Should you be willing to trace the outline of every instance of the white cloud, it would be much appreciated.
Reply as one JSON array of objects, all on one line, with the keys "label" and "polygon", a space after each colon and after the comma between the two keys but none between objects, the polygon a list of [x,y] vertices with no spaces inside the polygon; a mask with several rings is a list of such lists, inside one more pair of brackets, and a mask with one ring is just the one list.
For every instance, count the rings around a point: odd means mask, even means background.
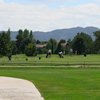
[{"label": "white cloud", "polygon": [[0,0],[0,3],[5,2],[2,0]]},{"label": "white cloud", "polygon": [[[14,3],[6,3],[2,1],[4,0],[0,0],[0,30],[2,29],[4,30],[9,28],[9,27],[13,30],[17,30],[21,28],[26,28],[34,30],[40,30],[45,31],[60,28],[64,28],[76,26],[88,26],[88,25],[100,27],[100,22],[99,17],[100,19],[100,12],[99,14],[100,9],[99,5],[95,4],[86,4],[77,6],[69,7],[61,7],[53,9],[50,8],[46,5],[35,5],[33,4],[29,5]],[[68,0],[64,0],[66,1]]]}]

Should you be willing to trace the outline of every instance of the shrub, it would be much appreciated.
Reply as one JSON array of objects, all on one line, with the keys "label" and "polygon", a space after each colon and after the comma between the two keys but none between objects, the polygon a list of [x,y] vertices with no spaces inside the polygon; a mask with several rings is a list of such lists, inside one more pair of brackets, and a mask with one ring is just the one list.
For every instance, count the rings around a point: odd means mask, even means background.
[{"label": "shrub", "polygon": [[26,56],[33,56],[33,55],[35,52],[36,48],[34,44],[33,43],[29,43],[27,47],[26,45],[25,52]]}]

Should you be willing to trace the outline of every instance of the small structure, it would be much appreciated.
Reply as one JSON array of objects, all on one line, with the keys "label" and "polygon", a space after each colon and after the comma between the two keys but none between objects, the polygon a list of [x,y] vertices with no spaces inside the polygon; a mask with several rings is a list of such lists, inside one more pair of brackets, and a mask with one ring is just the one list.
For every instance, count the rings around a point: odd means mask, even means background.
[{"label": "small structure", "polygon": [[46,53],[47,49],[47,47],[46,49],[47,44],[36,44],[36,50],[37,54],[41,54]]},{"label": "small structure", "polygon": [[39,49],[45,48],[47,45],[48,44],[36,44],[36,48]]},{"label": "small structure", "polygon": [[30,82],[29,81],[15,78],[5,77],[0,77],[0,100],[44,100],[42,96],[41,98],[41,95],[35,86]]}]

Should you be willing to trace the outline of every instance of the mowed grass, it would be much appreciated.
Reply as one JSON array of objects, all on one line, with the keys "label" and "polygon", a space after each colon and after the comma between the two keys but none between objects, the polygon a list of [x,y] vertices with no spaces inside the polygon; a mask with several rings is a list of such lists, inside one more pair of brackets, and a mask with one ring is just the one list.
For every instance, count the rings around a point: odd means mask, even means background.
[{"label": "mowed grass", "polygon": [[7,68],[2,67],[1,69],[0,67],[0,76],[6,76],[20,78],[28,80],[33,82],[37,88],[38,88],[42,95],[45,99],[46,100],[100,100],[100,68],[56,68],[58,67],[52,68],[44,67],[40,68],[34,67],[36,68],[29,67],[31,68],[27,67],[28,68],[24,67],[17,68],[11,67],[5,67]]},{"label": "mowed grass", "polygon": [[[69,56],[71,55],[65,55],[64,58],[59,58],[59,56],[57,55],[50,55],[52,56],[48,58],[44,57],[47,55],[39,55],[36,57],[27,57],[24,55],[16,55],[12,56],[12,61],[9,61],[7,57],[4,57],[0,58],[0,65],[12,65],[10,64],[15,65],[20,65],[20,66],[22,65],[27,66],[25,65],[32,66],[36,65],[39,66],[39,65],[42,66],[40,65],[47,66],[56,66],[61,65],[59,66],[64,65],[64,66],[68,65],[72,65],[70,64],[75,65],[80,65],[84,64],[91,65],[100,65],[100,54],[96,55],[87,55],[87,57],[85,57],[82,55],[75,55]],[[39,60],[39,57],[41,57],[41,60]],[[28,60],[25,59],[27,58]]]}]

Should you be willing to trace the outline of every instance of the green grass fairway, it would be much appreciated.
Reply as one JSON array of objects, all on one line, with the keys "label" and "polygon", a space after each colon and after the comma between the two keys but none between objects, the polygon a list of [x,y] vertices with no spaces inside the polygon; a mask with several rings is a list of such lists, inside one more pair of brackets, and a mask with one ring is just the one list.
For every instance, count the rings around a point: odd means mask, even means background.
[{"label": "green grass fairway", "polygon": [[[6,57],[0,58],[0,66],[62,66],[77,65],[84,65],[93,66],[91,65],[96,66],[100,66],[100,56],[99,54],[97,55],[87,55],[87,57],[85,57],[82,55],[75,55],[69,56],[71,55],[65,55],[64,58],[60,59],[58,55],[53,55],[49,58],[46,59],[45,55],[39,55],[36,57],[27,57],[24,55],[16,55],[12,56],[12,61],[8,61],[8,58]],[[39,57],[41,57],[41,60],[39,60]],[[26,58],[28,58],[28,61],[26,61]]]},{"label": "green grass fairway", "polygon": [[100,68],[31,68],[33,67],[27,68],[8,68],[10,67],[5,68],[1,67],[3,68],[0,68],[0,76],[8,76],[20,78],[29,80],[33,82],[39,90],[44,98],[46,99],[44,100],[100,100]]}]

